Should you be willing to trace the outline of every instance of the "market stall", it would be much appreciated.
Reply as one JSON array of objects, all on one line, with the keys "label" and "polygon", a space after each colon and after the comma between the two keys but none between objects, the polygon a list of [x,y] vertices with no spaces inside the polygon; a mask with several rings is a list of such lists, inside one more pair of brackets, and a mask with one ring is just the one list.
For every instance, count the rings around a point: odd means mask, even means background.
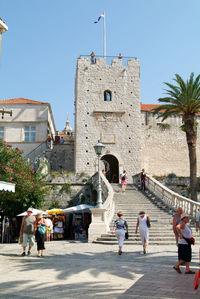
[{"label": "market stall", "polygon": [[67,232],[66,233],[67,238],[69,238],[77,240],[83,240],[87,239],[88,231],[89,224],[91,223],[91,216],[90,209],[95,207],[90,205],[84,204],[83,204],[75,206],[71,207],[62,210],[63,215],[66,215]]}]

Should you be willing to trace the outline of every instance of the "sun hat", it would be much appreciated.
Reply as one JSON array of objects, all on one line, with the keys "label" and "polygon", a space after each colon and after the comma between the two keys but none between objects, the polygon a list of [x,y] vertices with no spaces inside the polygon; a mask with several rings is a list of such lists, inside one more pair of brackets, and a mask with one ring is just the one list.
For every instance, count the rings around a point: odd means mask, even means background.
[{"label": "sun hat", "polygon": [[27,209],[27,212],[31,212],[32,214],[33,210],[31,207]]},{"label": "sun hat", "polygon": [[188,217],[190,216],[186,213],[183,213],[181,217],[181,219],[186,218],[184,217]]},{"label": "sun hat", "polygon": [[43,214],[42,213],[38,213],[37,215],[37,219],[38,217],[39,219],[43,217]]}]

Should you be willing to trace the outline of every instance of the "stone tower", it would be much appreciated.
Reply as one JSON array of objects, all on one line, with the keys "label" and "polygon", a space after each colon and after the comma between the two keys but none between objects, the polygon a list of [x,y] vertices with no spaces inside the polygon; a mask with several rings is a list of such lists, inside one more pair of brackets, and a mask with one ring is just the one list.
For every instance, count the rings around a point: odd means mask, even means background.
[{"label": "stone tower", "polygon": [[122,63],[122,55],[117,59],[113,59],[111,65],[107,65],[104,58],[78,58],[77,63],[75,86],[75,171],[78,172],[84,171],[91,175],[97,170],[97,158],[93,147],[100,138],[105,147],[101,160],[103,160],[102,167],[104,167],[111,181],[118,182],[120,173],[125,169],[130,178],[128,179],[131,183],[131,175],[139,172],[141,168],[141,139],[140,94],[140,68],[139,61],[135,59],[128,60],[126,67]]}]

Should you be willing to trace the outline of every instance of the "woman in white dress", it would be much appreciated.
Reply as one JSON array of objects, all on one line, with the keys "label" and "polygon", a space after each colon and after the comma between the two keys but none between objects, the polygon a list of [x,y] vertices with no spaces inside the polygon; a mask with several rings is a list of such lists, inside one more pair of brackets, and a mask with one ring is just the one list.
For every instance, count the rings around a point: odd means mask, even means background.
[{"label": "woman in white dress", "polygon": [[143,253],[146,254],[146,248],[148,244],[149,238],[149,230],[147,224],[148,221],[150,224],[150,219],[148,215],[144,214],[146,213],[142,211],[140,211],[137,219],[136,230],[136,235],[139,227],[139,231],[141,239],[143,246]]}]

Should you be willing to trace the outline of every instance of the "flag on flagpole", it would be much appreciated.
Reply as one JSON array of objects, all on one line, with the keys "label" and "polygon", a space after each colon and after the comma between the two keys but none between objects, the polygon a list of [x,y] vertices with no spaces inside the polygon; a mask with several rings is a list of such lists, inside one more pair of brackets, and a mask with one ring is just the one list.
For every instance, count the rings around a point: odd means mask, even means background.
[{"label": "flag on flagpole", "polygon": [[94,23],[98,23],[102,17],[103,19],[104,17],[104,13],[102,13]]}]

